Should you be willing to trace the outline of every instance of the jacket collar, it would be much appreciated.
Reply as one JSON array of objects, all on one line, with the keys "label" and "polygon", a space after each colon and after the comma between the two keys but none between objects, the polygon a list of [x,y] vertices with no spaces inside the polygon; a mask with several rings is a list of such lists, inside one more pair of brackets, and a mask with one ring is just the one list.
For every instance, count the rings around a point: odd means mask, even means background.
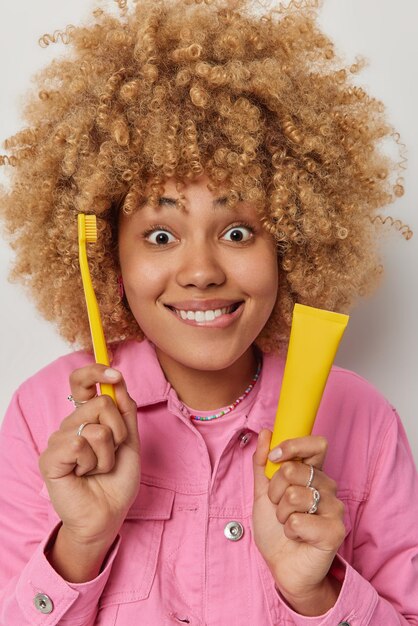
[{"label": "jacket collar", "polygon": [[166,379],[159,363],[154,346],[149,340],[145,339],[140,342],[133,340],[122,342],[113,348],[113,355],[112,366],[121,370],[125,379],[129,393],[135,401],[138,407],[141,407],[167,401],[171,389],[171,385]]},{"label": "jacket collar", "polygon": [[[154,345],[149,340],[145,339],[140,342],[132,340],[121,343],[113,348],[113,358],[112,365],[121,370],[125,378],[128,390],[138,407],[143,407],[167,401],[171,398],[175,404],[180,404],[176,393],[165,377],[157,357]],[[258,381],[259,386],[257,398],[248,416],[247,428],[257,433],[263,428],[272,428],[274,421],[283,375],[285,361],[283,357],[273,354],[262,353],[263,363],[260,377]]]}]

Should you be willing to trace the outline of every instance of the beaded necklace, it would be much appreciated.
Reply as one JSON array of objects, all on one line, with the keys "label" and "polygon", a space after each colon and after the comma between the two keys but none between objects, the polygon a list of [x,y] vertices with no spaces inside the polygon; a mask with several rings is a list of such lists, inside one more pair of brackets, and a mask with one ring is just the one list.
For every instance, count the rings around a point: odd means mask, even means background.
[{"label": "beaded necklace", "polygon": [[259,377],[261,369],[261,361],[259,361],[257,366],[257,370],[251,382],[242,395],[230,405],[223,410],[216,414],[209,416],[190,415],[190,419],[193,419],[197,421],[208,421],[219,418],[226,414],[230,412],[240,403],[246,398],[253,388]]}]

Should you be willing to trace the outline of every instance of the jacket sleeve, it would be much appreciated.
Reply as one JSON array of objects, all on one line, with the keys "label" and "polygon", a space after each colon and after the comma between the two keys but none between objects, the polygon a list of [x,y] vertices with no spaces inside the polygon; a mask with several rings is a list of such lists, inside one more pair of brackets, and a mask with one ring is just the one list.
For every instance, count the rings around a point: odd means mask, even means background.
[{"label": "jacket sleeve", "polygon": [[[98,577],[86,583],[77,584],[65,582],[51,566],[45,554],[59,527],[56,517],[52,523],[48,511],[48,500],[40,495],[43,485],[38,465],[39,451],[22,410],[19,393],[15,393],[0,430],[0,553],[1,557],[0,578],[0,626],[53,626],[58,625],[93,626],[97,615],[99,598],[107,581],[119,546],[120,538],[116,540]],[[39,429],[41,417],[34,414],[36,410],[26,399],[25,413],[32,412],[31,416]]]},{"label": "jacket sleeve", "polygon": [[392,408],[389,424],[383,437],[375,466],[372,471],[368,498],[363,504],[356,521],[353,565],[349,564],[339,556],[334,560],[334,573],[343,583],[337,602],[325,615],[318,617],[304,617],[286,608],[296,626],[336,626],[343,624],[358,626],[418,626],[418,478],[410,447],[402,424],[396,411]]}]

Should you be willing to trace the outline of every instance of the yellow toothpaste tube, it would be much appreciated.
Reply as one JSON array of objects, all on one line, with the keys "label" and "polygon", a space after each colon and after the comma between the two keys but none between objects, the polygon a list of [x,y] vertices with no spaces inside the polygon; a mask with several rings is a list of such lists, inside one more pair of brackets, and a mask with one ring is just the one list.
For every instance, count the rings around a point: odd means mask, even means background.
[{"label": "yellow toothpaste tube", "polygon": [[[279,445],[284,440],[307,436],[311,434],[316,416],[330,371],[340,342],[349,320],[349,316],[295,303],[293,314],[290,337],[280,395],[271,442],[270,450]],[[267,460],[265,474],[270,480],[281,465]]]}]

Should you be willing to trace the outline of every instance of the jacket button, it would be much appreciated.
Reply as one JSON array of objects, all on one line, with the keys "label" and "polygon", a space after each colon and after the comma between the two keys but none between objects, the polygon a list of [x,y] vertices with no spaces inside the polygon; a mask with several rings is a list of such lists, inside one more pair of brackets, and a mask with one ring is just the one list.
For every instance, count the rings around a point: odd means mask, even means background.
[{"label": "jacket button", "polygon": [[34,604],[37,610],[45,614],[48,614],[52,612],[54,607],[51,599],[46,594],[38,593],[34,598]]},{"label": "jacket button", "polygon": [[242,448],[246,446],[252,437],[252,433],[250,432],[245,432],[247,433],[242,433],[239,437],[240,443],[240,447]]},{"label": "jacket button", "polygon": [[244,529],[241,523],[236,521],[232,521],[225,525],[224,532],[225,536],[228,540],[235,541],[239,541],[242,537],[244,533]]},{"label": "jacket button", "polygon": [[337,625],[340,626],[350,626],[350,623],[346,621],[342,621],[344,622],[341,622]]}]

